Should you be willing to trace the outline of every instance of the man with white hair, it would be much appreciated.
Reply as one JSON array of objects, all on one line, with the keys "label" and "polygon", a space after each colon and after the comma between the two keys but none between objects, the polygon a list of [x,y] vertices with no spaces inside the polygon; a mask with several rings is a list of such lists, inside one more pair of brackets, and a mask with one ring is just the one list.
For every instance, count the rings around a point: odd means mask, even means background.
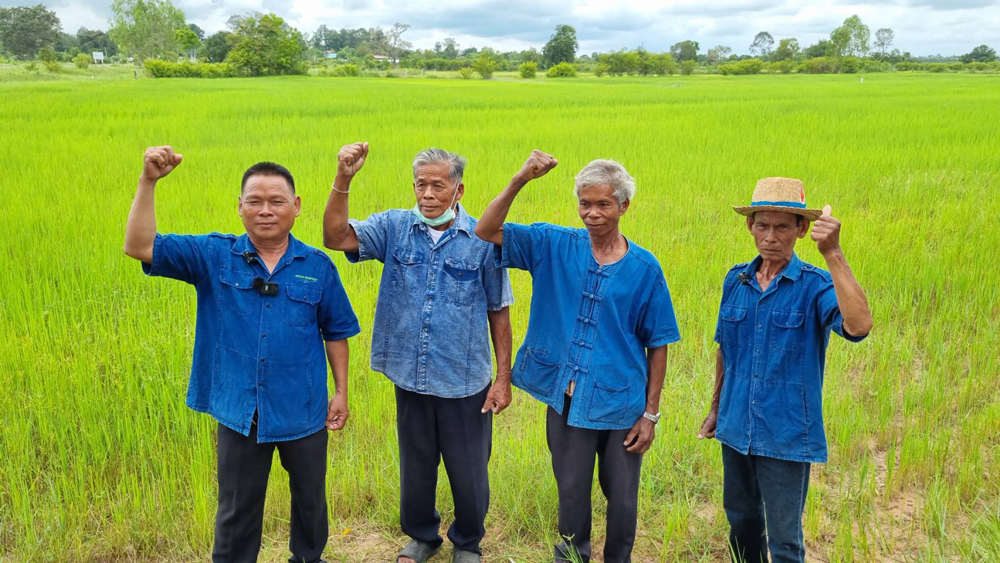
[{"label": "man with white hair", "polygon": [[[424,563],[438,551],[443,542],[439,534],[440,517],[435,507],[438,466],[443,457],[453,495],[456,516],[447,534],[454,547],[453,563],[476,563],[481,559],[480,543],[485,533],[484,521],[489,505],[488,461],[491,453],[492,417],[507,407],[511,400],[511,331],[508,306],[514,302],[506,270],[493,264],[492,247],[473,233],[476,222],[459,203],[464,193],[462,178],[467,160],[453,153],[434,148],[420,152],[412,162],[416,206],[373,214],[366,221],[348,220],[348,196],[352,180],[367,159],[369,143],[355,143],[341,148],[336,176],[324,216],[324,243],[327,248],[343,251],[350,262],[374,259],[384,263],[376,307],[372,340],[371,369],[386,375],[395,385],[400,463],[401,498],[400,517],[402,531],[413,539],[397,556],[397,563]],[[492,363],[488,337],[492,338],[498,370],[495,383],[491,386]]]},{"label": "man with white hair", "polygon": [[629,563],[636,533],[638,491],[642,456],[654,439],[669,344],[680,339],[667,283],[656,257],[620,234],[619,223],[635,194],[634,180],[619,162],[595,159],[576,176],[575,187],[579,214],[586,228],[575,229],[544,223],[525,225],[504,222],[515,197],[529,181],[539,178],[557,165],[557,159],[535,150],[504,191],[487,207],[474,232],[482,239],[494,243],[497,266],[520,268],[531,272],[533,296],[527,333],[516,359],[512,383],[549,406],[547,413],[547,438],[559,495],[559,533],[564,540],[555,547],[555,561],[591,560],[591,490],[596,456],[600,486],[608,501],[605,563]]}]

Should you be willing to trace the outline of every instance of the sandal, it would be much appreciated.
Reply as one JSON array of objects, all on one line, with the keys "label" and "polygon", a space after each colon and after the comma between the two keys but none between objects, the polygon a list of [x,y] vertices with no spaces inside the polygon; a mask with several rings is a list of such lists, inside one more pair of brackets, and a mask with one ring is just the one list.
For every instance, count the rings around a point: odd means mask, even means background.
[{"label": "sandal", "polygon": [[463,550],[455,548],[453,554],[452,563],[481,563],[481,555],[477,553]]}]

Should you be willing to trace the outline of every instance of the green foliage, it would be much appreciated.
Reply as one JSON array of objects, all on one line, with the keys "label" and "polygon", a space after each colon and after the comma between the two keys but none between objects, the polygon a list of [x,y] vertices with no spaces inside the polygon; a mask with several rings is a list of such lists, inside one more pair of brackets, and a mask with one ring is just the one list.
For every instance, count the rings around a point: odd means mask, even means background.
[{"label": "green foliage", "polygon": [[996,51],[987,45],[983,44],[976,47],[971,51],[961,57],[961,61],[965,63],[978,62],[990,62],[997,61],[998,57]]},{"label": "green foliage", "polygon": [[781,61],[790,60],[796,57],[799,53],[800,49],[798,41],[796,38],[788,38],[779,40],[779,45],[772,55],[771,60],[776,61]]},{"label": "green foliage", "polygon": [[692,75],[698,66],[697,61],[693,60],[686,60],[681,63],[681,71],[683,75]]},{"label": "green foliage", "polygon": [[818,57],[816,58],[808,59],[802,62],[799,68],[800,72],[812,74],[825,74],[836,73],[840,71],[840,59],[833,57]]},{"label": "green foliage", "polygon": [[575,60],[578,43],[575,30],[572,26],[566,25],[560,25],[555,28],[554,33],[544,47],[542,53],[542,61],[549,67],[566,62],[571,63]]},{"label": "green foliage", "polygon": [[575,66],[567,62],[563,62],[549,68],[546,73],[546,76],[550,78],[554,78],[575,77],[577,72]]},{"label": "green foliage", "polygon": [[470,67],[463,67],[458,70],[458,74],[459,78],[464,79],[471,79],[474,74],[474,70]]},{"label": "green foliage", "polygon": [[236,68],[228,63],[193,63],[189,61],[173,62],[154,59],[149,59],[144,63],[144,68],[149,75],[155,78],[214,78],[233,77],[238,75]]},{"label": "green foliage", "polygon": [[519,69],[519,73],[522,78],[528,79],[535,78],[538,68],[538,62],[525,62],[520,65]]},{"label": "green foliage", "polygon": [[840,66],[840,72],[847,74],[855,74],[861,69],[861,60],[857,57],[849,56],[842,58]]},{"label": "green foliage", "polygon": [[672,46],[670,50],[670,53],[675,60],[682,63],[689,60],[696,60],[698,53],[700,47],[698,41],[686,40],[677,43]]},{"label": "green foliage", "polygon": [[189,27],[174,29],[174,38],[180,48],[186,53],[193,55],[201,44],[201,41],[196,32]]},{"label": "green foliage", "polygon": [[773,48],[774,42],[773,36],[768,31],[760,31],[755,37],[749,49],[751,55],[757,56],[761,58],[765,58],[769,56]]},{"label": "green foliage", "polygon": [[773,73],[790,74],[797,66],[793,60],[785,59],[769,63],[768,68],[767,66],[769,72]]},{"label": "green foliage", "polygon": [[764,69],[764,62],[757,58],[752,58],[723,64],[719,65],[718,69],[721,74],[726,75],[749,75],[758,74]]},{"label": "green foliage", "polygon": [[44,60],[43,65],[49,73],[58,73],[63,70],[62,63],[56,60]]},{"label": "green foliage", "polygon": [[0,6],[0,46],[14,56],[24,59],[34,58],[42,47],[54,45],[60,37],[60,21],[54,12],[47,9],[41,4],[32,7],[20,6],[6,8]]},{"label": "green foliage", "polygon": [[82,69],[88,68],[92,64],[93,60],[90,54],[84,53],[78,53],[72,60],[76,67]]},{"label": "green foliage", "polygon": [[118,54],[118,48],[114,41],[104,31],[98,30],[91,30],[81,27],[78,31],[76,35],[80,51],[89,54],[95,52],[104,52],[106,59]]},{"label": "green foliage", "polygon": [[859,16],[855,14],[845,20],[843,25],[835,29],[831,34],[832,54],[842,57],[846,56],[863,57],[870,51],[870,28],[862,22]]},{"label": "green foliage", "polygon": [[330,76],[341,77],[359,77],[361,73],[359,67],[354,64],[340,64],[333,67],[330,72]]},{"label": "green foliage", "polygon": [[37,58],[44,63],[57,62],[58,59],[55,51],[51,46],[47,46],[39,49]]},{"label": "green foliage", "polygon": [[497,68],[497,62],[490,54],[483,52],[477,57],[472,66],[473,70],[479,74],[482,79],[490,79],[493,75]]},{"label": "green foliage", "polygon": [[168,59],[176,56],[179,48],[173,30],[185,27],[185,18],[183,12],[172,4],[170,0],[112,0],[112,26],[108,34],[119,46],[120,50],[136,59],[140,63],[149,58],[159,58]]},{"label": "green foliage", "polygon": [[225,60],[234,66],[240,74],[250,76],[304,74],[308,68],[302,58],[304,44],[301,33],[287,25],[283,19],[273,14],[255,14],[239,19],[236,23],[232,47]]},{"label": "green foliage", "polygon": [[29,61],[29,62],[25,64],[25,70],[29,71],[30,72],[37,72],[38,68],[38,64],[34,61]]},{"label": "green foliage", "polygon": [[609,72],[610,68],[609,64],[604,62],[600,62],[595,65],[593,72],[596,77],[602,77]]},{"label": "green foliage", "polygon": [[200,51],[202,56],[215,63],[223,62],[231,49],[232,44],[236,38],[230,33],[226,31],[219,31],[204,40]]}]

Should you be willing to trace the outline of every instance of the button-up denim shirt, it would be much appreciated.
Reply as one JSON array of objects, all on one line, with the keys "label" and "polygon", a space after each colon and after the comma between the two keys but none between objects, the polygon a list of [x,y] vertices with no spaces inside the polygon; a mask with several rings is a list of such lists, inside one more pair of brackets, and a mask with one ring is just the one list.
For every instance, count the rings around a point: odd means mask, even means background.
[{"label": "button-up denim shirt", "polygon": [[374,259],[384,264],[376,305],[371,348],[371,369],[387,376],[394,384],[407,391],[447,398],[460,398],[477,394],[491,382],[492,362],[487,311],[497,311],[514,303],[507,270],[493,266],[490,244],[477,237],[473,231],[476,222],[460,205],[455,221],[435,244],[428,232],[429,227],[409,210],[391,210],[375,214],[363,221],[350,220],[360,244],[358,253],[344,253],[350,262]]},{"label": "button-up denim shirt", "polygon": [[862,341],[866,335],[853,336],[843,331],[843,322],[830,273],[800,260],[795,254],[786,267],[762,292],[755,275],[762,260],[759,256],[749,263],[738,264],[731,269],[725,279],[715,338],[721,348],[725,370],[718,411],[716,438],[739,452],[794,461],[823,463],[828,459],[822,414],[822,389],[826,351],[831,330],[853,342]]},{"label": "button-up denim shirt", "polygon": [[506,223],[503,228],[502,246],[495,246],[497,264],[529,271],[532,277],[532,299],[527,335],[517,354],[512,383],[562,414],[565,392],[571,381],[576,382],[568,418],[568,425],[591,429],[628,429],[642,416],[646,405],[648,373],[646,350],[677,342],[680,337],[668,288],[660,265],[652,254],[629,240],[627,253],[616,263],[601,265],[594,259],[589,233],[584,229],[572,229],[544,223],[525,225]]},{"label": "button-up denim shirt", "polygon": [[[151,264],[142,263],[145,274],[171,278],[193,284],[197,292],[197,314],[193,360],[186,404],[195,411],[208,413],[223,425],[248,436],[254,413],[258,412],[258,443],[291,440],[315,433],[324,427],[328,404],[326,351],[324,341],[342,340],[361,331],[333,262],[323,251],[307,246],[290,235],[287,251],[270,274],[259,259],[250,265],[242,253],[256,251],[248,237],[214,233],[205,235],[156,235]],[[278,285],[277,295],[264,295],[253,287],[255,277]]]}]

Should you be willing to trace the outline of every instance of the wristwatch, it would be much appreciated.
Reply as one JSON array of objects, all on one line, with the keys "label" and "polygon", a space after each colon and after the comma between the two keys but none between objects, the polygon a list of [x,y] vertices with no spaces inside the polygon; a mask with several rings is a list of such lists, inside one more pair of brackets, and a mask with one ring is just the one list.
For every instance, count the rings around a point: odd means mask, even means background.
[{"label": "wristwatch", "polygon": [[661,415],[660,413],[653,414],[647,413],[649,412],[644,412],[643,414],[643,418],[649,420],[655,424],[657,424],[660,419]]}]

